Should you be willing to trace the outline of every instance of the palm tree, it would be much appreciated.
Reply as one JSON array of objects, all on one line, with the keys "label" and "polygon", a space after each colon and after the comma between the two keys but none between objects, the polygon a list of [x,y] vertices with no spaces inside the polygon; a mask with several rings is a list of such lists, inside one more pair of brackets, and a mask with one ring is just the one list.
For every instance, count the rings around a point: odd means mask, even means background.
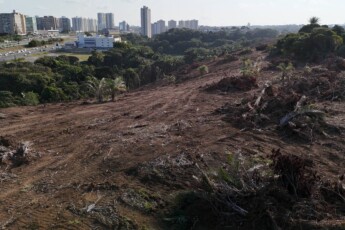
[{"label": "palm tree", "polygon": [[87,87],[91,90],[94,95],[95,93],[96,98],[97,98],[99,103],[103,102],[105,91],[106,93],[106,89],[107,83],[106,85],[106,80],[107,79],[103,78],[100,80],[94,77],[88,77],[86,84]]},{"label": "palm tree", "polygon": [[243,59],[242,61],[242,65],[240,71],[240,72],[243,76],[244,77],[249,76],[253,74],[252,69],[253,64],[251,60],[249,59]]},{"label": "palm tree", "polygon": [[244,77],[253,77],[258,76],[261,70],[261,63],[259,59],[258,60],[254,62],[250,59],[243,59],[242,62],[242,66],[240,70],[240,72],[243,76]]},{"label": "palm tree", "polygon": [[290,74],[289,76],[290,72],[292,72],[294,69],[294,67],[292,63],[291,62],[287,63],[289,64],[281,63],[277,66],[278,69],[282,71],[282,73],[281,77],[283,82],[284,82],[286,75],[289,79]]},{"label": "palm tree", "polygon": [[312,17],[309,19],[309,23],[313,25],[318,24],[320,20],[318,17]]},{"label": "palm tree", "polygon": [[125,92],[127,90],[125,82],[122,77],[118,77],[114,79],[107,79],[106,85],[110,92],[111,96],[111,100],[114,101],[115,99],[115,97],[118,92]]}]

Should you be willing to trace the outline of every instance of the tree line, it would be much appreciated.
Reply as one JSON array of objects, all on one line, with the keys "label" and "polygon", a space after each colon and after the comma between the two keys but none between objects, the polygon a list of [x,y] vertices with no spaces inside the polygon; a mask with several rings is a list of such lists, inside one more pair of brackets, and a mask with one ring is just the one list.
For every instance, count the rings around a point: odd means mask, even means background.
[{"label": "tree line", "polygon": [[0,63],[0,107],[5,107],[19,105],[36,105],[40,103],[67,101],[93,97],[100,101],[114,99],[117,93],[127,90],[132,90],[142,86],[170,76],[170,79],[175,79],[171,74],[180,67],[187,64],[221,55],[229,51],[239,49],[258,39],[272,38],[278,34],[274,31],[268,30],[246,30],[242,29],[216,32],[203,32],[184,29],[173,29],[151,40],[132,34],[126,35],[122,38],[127,42],[113,44],[114,48],[104,52],[94,51],[86,62],[82,62],[76,57],[63,55],[56,57],[41,57],[33,63],[18,61]]}]

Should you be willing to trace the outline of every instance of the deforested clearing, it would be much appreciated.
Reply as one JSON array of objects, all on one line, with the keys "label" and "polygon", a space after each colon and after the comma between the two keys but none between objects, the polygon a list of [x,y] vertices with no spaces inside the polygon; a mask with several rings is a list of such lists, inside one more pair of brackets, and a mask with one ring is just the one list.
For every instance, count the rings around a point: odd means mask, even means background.
[{"label": "deforested clearing", "polygon": [[[111,102],[102,103],[81,101],[40,105],[33,107],[15,107],[0,110],[0,153],[16,153],[22,149],[28,157],[18,164],[2,162],[0,172],[0,198],[1,202],[0,227],[11,229],[278,229],[343,229],[345,225],[344,143],[345,115],[344,90],[345,73],[326,65],[295,68],[285,79],[281,79],[282,71],[274,67],[264,51],[253,51],[244,53],[234,52],[235,59],[228,61],[226,56],[196,64],[200,66],[206,66],[208,70],[200,74],[200,69],[194,68],[175,73],[176,79],[171,82],[158,82],[121,95]],[[27,149],[24,143],[30,143]]]}]

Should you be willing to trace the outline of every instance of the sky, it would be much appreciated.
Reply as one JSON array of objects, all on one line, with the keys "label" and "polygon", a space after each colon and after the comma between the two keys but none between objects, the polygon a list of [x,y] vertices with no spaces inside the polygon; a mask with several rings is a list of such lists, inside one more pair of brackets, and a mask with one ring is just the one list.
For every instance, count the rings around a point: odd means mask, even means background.
[{"label": "sky", "polygon": [[309,18],[315,16],[320,18],[320,23],[325,24],[345,24],[345,0],[0,0],[0,13],[12,12],[12,10],[28,15],[33,16],[37,15],[41,16],[50,15],[57,17],[63,16],[70,17],[80,16],[82,17],[97,18],[97,12],[112,12],[115,16],[115,23],[125,20],[131,25],[140,25],[140,8],[144,5],[148,6],[151,10],[152,22],[160,20],[186,20],[195,19],[199,20],[199,25],[218,26],[237,26],[250,24],[253,25],[274,25],[297,24],[306,24]]}]

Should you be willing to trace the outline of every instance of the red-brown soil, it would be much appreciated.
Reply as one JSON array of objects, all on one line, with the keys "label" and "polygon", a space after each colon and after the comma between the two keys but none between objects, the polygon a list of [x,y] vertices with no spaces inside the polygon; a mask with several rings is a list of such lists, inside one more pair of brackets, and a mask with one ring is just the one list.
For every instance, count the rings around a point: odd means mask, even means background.
[{"label": "red-brown soil", "polygon": [[[281,149],[281,153],[292,153],[315,161],[316,169],[323,180],[337,181],[338,177],[344,173],[345,160],[343,135],[321,138],[308,142],[284,136],[272,128],[242,129],[223,120],[224,115],[214,112],[225,104],[239,102],[244,98],[257,96],[261,90],[221,92],[204,90],[209,86],[218,82],[227,75],[239,75],[240,61],[220,64],[216,61],[206,63],[211,73],[199,77],[197,69],[181,77],[182,82],[165,86],[153,85],[119,96],[116,101],[101,104],[76,102],[41,105],[36,107],[19,107],[0,110],[6,117],[0,120],[0,135],[11,142],[13,147],[22,140],[31,142],[31,151],[34,155],[29,164],[5,170],[6,165],[1,165],[0,180],[0,227],[11,229],[128,229],[136,227],[145,227],[142,229],[165,229],[170,228],[162,221],[165,210],[178,192],[196,189],[198,185],[193,176],[199,176],[200,172],[193,166],[196,161],[208,174],[214,174],[226,161],[228,152],[240,152],[246,158],[263,159],[275,149]],[[329,112],[325,115],[327,122],[335,126],[345,128],[345,102],[314,102],[315,106]],[[330,217],[317,222],[318,226],[345,225],[345,219]],[[264,71],[257,81],[260,88],[268,79],[276,81],[279,72]],[[210,229],[210,226],[197,226],[197,229]],[[254,52],[253,57],[263,55]]]}]

